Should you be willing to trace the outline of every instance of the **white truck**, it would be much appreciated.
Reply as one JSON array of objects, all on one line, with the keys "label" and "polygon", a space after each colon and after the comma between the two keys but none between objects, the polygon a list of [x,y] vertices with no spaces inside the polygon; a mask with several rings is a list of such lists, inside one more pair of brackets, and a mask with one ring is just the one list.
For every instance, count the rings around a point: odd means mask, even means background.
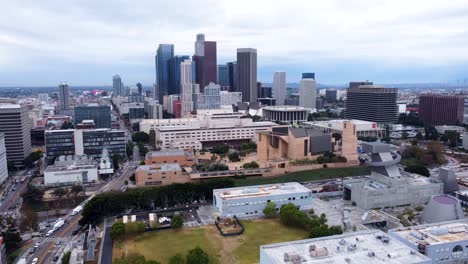
[{"label": "white truck", "polygon": [[59,229],[65,224],[64,220],[60,220],[56,222],[53,227],[53,230],[57,230]]},{"label": "white truck", "polygon": [[71,214],[73,216],[77,214],[83,210],[83,207],[80,205],[75,208],[73,210]]}]

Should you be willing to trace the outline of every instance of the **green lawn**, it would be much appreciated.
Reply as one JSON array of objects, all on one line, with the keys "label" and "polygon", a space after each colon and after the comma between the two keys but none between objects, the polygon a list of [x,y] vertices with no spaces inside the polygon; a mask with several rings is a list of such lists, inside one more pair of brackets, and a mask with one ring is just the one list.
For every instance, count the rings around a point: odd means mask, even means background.
[{"label": "green lawn", "polygon": [[335,168],[328,168],[306,171],[296,172],[276,177],[253,177],[245,179],[235,179],[235,186],[243,186],[264,184],[277,183],[289,182],[296,181],[298,182],[337,178],[351,176],[370,175],[370,170],[366,167],[362,167],[357,167]]}]

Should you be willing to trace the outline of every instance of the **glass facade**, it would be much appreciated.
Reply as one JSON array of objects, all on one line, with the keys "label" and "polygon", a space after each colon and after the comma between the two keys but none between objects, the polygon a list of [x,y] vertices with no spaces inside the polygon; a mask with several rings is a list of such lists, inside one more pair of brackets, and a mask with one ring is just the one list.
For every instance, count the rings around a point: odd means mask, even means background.
[{"label": "glass facade", "polygon": [[169,93],[171,81],[170,80],[170,73],[169,75],[170,69],[169,69],[171,59],[174,57],[174,44],[160,44],[157,50],[157,54],[155,59],[156,61],[156,69],[157,81],[156,79],[158,93],[157,97],[160,103],[163,102],[164,95],[168,95]]},{"label": "glass facade", "polygon": [[83,131],[83,144],[84,154],[94,158],[100,158],[103,148],[107,149],[109,153],[109,157],[111,157],[115,154],[119,154],[121,157],[125,157],[126,148],[125,133],[124,131],[116,130],[90,130],[88,131]]},{"label": "glass facade", "polygon": [[48,164],[53,164],[56,158],[62,155],[74,155],[75,153],[74,130],[63,130],[61,131],[46,131],[45,134],[46,156]]},{"label": "glass facade", "polygon": [[229,86],[229,70],[228,65],[218,65],[218,84],[222,86]]},{"label": "glass facade", "polygon": [[93,120],[96,128],[111,128],[111,111],[110,106],[104,105],[99,105],[93,106],[87,105],[89,106],[79,106],[75,107],[74,111],[75,125],[79,124],[84,120]]},{"label": "glass facade", "polygon": [[170,65],[170,72],[169,70],[170,78],[170,87],[168,93],[169,95],[174,94],[180,94],[181,92],[181,63],[185,60],[190,59],[190,56],[186,55],[180,55],[182,56],[177,55],[172,58],[169,63]]}]

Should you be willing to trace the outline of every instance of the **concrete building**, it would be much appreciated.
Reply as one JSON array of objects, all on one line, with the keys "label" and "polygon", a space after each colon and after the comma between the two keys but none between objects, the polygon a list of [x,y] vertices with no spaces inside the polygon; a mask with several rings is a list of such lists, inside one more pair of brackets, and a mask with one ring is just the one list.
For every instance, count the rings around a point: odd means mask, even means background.
[{"label": "concrete building", "polygon": [[231,107],[229,108],[214,109],[204,110],[197,110],[197,115],[196,115],[198,119],[225,119],[240,118],[244,115],[243,114],[239,112],[234,112],[231,105]]},{"label": "concrete building", "polygon": [[31,143],[30,130],[32,127],[32,123],[28,115],[28,110],[25,105],[13,104],[0,104],[0,133],[4,133],[5,144],[7,160],[15,163],[15,166],[22,166],[24,160],[31,152]]},{"label": "concrete building", "polygon": [[327,102],[331,103],[336,102],[338,98],[338,94],[336,89],[327,89],[326,92],[325,97],[327,101]]},{"label": "concrete building", "polygon": [[458,95],[447,95],[429,94],[419,96],[419,117],[423,122],[424,124],[436,126],[437,125],[455,125],[463,123],[464,105],[464,96]]},{"label": "concrete building", "polygon": [[226,144],[236,146],[246,142],[256,141],[257,136],[257,132],[266,130],[268,128],[277,125],[272,122],[255,122],[251,119],[246,118],[238,119],[197,119],[192,118],[188,119],[174,119],[152,120],[142,120],[140,123],[140,130],[148,133],[153,128],[156,133],[156,142],[160,142],[160,146],[163,150],[172,149],[178,149],[182,150],[192,148],[199,150],[203,147],[210,148],[215,145]]},{"label": "concrete building", "polygon": [[167,163],[165,164],[161,164],[141,165],[136,169],[135,174],[136,184],[138,187],[153,186],[158,186],[171,184],[176,183],[184,183],[190,181],[190,175],[187,173],[183,173],[182,169],[179,164],[175,163]]},{"label": "concrete building", "polygon": [[145,159],[145,165],[161,164],[165,164],[176,163],[183,167],[190,167],[195,165],[199,162],[196,157],[192,151],[174,150],[169,150],[165,151],[151,151],[146,154]]},{"label": "concrete building", "polygon": [[356,165],[360,164],[359,163],[357,149],[357,139],[356,124],[350,121],[347,121],[343,123],[343,124],[341,144],[341,155],[346,158],[347,162],[349,163],[353,163]]},{"label": "concrete building", "polygon": [[69,87],[67,83],[62,82],[59,86],[59,96],[58,109],[60,114],[67,114],[67,111],[70,110],[69,97]]},{"label": "concrete building", "polygon": [[220,85],[216,84],[215,84],[211,82],[209,85],[204,88],[204,92],[198,96],[197,112],[199,110],[220,109],[221,107]]},{"label": "concrete building", "polygon": [[181,99],[181,96],[179,95],[165,95],[163,99],[163,109],[167,111],[169,113],[173,115],[174,115],[174,111],[173,107],[175,102]]},{"label": "concrete building", "polygon": [[57,157],[64,155],[86,155],[92,158],[100,158],[104,147],[109,151],[110,158],[115,154],[119,154],[122,158],[126,156],[126,143],[125,132],[122,130],[100,129],[83,130],[73,129],[69,129],[67,130],[49,130],[45,132],[46,156],[49,164],[52,164]]},{"label": "concrete building", "polygon": [[432,223],[450,221],[457,220],[465,218],[464,212],[461,205],[460,201],[456,198],[452,196],[446,195],[438,195],[431,198],[431,199],[424,209],[422,216],[422,220],[426,223]]},{"label": "concrete building", "polygon": [[163,119],[163,107],[159,102],[152,98],[145,98],[144,107],[146,114],[147,114],[146,118],[151,119]]},{"label": "concrete building", "polygon": [[49,103],[49,94],[45,93],[39,93],[38,96],[38,100],[43,103]]},{"label": "concrete building", "polygon": [[301,240],[265,245],[260,245],[260,264],[293,264],[297,263],[318,264],[331,263],[329,264],[363,263],[416,264],[432,264],[432,260],[406,244],[396,239],[392,239],[382,231],[378,230],[365,230],[339,235]]},{"label": "concrete building", "polygon": [[237,105],[240,102],[242,102],[242,93],[240,92],[236,92],[220,91],[220,105],[223,106],[232,106],[233,104]]},{"label": "concrete building", "polygon": [[290,106],[279,105],[275,106],[267,106],[262,108],[262,116],[264,119],[276,122],[291,124],[296,123],[300,123],[306,121],[308,116],[312,109],[299,106]]},{"label": "concrete building", "polygon": [[344,186],[343,199],[352,201],[359,207],[366,209],[380,208],[407,205],[413,205],[426,204],[435,195],[443,194],[443,182],[434,178],[428,178],[423,176],[401,172],[397,165],[400,161],[401,157],[397,152],[391,151],[390,145],[379,142],[364,142],[362,145],[363,151],[368,154],[365,164],[371,168],[371,178],[352,179],[344,182]]},{"label": "concrete building", "polygon": [[198,33],[196,37],[195,48],[195,55],[200,56],[204,56],[204,49],[205,35],[201,33],[199,35]]},{"label": "concrete building", "polygon": [[181,117],[188,117],[193,110],[195,110],[194,103],[195,99],[199,93],[199,85],[195,83],[195,65],[191,60],[186,60],[181,63],[181,86],[182,91],[181,98]]},{"label": "concrete building", "polygon": [[461,135],[462,139],[462,148],[466,150],[468,150],[468,131],[466,132],[465,132]]},{"label": "concrete building", "polygon": [[257,150],[257,157],[259,161],[266,161],[297,160],[312,157],[332,150],[331,134],[324,134],[311,131],[304,128],[294,128],[286,126],[277,126],[258,133]]},{"label": "concrete building", "polygon": [[350,119],[352,120],[342,119],[338,119],[334,120],[320,121],[315,121],[303,122],[303,126],[309,128],[320,131],[326,133],[331,133],[331,134],[335,133],[342,134],[344,127],[344,123],[347,121],[352,122],[356,127],[356,133],[357,137],[369,137],[382,138],[385,134],[385,129],[378,126],[376,122],[372,122],[360,120]]},{"label": "concrete building", "polygon": [[425,255],[431,259],[433,263],[464,263],[468,261],[468,220],[466,219],[459,220],[407,227],[404,227],[390,230],[388,233],[391,237],[404,243],[414,250]]},{"label": "concrete building", "polygon": [[274,98],[257,98],[257,102],[262,106],[276,106],[276,99]]},{"label": "concrete building", "polygon": [[279,71],[274,73],[273,82],[273,95],[276,100],[276,104],[279,105],[284,105],[285,101],[286,93],[286,72],[282,71]]},{"label": "concrete building", "polygon": [[75,126],[83,122],[83,120],[93,120],[96,128],[111,128],[111,109],[109,105],[87,104],[89,105],[78,106],[74,108],[74,118]]},{"label": "concrete building", "polygon": [[1,185],[7,180],[8,176],[8,170],[7,157],[5,143],[5,137],[4,133],[0,133],[0,185]]},{"label": "concrete building", "polygon": [[213,201],[217,214],[222,217],[231,217],[235,216],[239,218],[252,217],[259,217],[263,216],[263,210],[266,206],[268,202],[274,202],[276,205],[276,209],[278,212],[282,205],[292,203],[296,205],[301,210],[308,210],[312,208],[312,194],[311,190],[296,182],[290,182],[288,183],[284,183],[263,185],[240,187],[217,189],[213,189]]},{"label": "concrete building", "polygon": [[97,182],[98,178],[98,165],[94,162],[92,158],[88,157],[85,155],[77,155],[75,156],[71,155],[69,156],[61,156],[55,161],[53,165],[48,166],[44,172],[44,184],[47,186],[55,186],[72,185],[78,183],[86,183]]},{"label": "concrete building", "polygon": [[304,78],[300,81],[299,94],[299,106],[300,106],[311,109],[316,109],[316,83],[315,79],[309,78]]},{"label": "concrete building", "polygon": [[123,85],[121,78],[119,75],[114,75],[113,78],[113,96],[123,96],[125,95],[123,91],[124,86]]},{"label": "concrete building", "polygon": [[237,89],[233,91],[242,92],[242,102],[255,102],[258,96],[257,87],[257,50],[250,48],[241,48],[237,50]]},{"label": "concrete building", "polygon": [[445,125],[441,126],[435,126],[435,127],[438,132],[438,133],[443,134],[448,131],[454,131],[460,133],[460,135],[464,133],[466,130],[463,126]]}]

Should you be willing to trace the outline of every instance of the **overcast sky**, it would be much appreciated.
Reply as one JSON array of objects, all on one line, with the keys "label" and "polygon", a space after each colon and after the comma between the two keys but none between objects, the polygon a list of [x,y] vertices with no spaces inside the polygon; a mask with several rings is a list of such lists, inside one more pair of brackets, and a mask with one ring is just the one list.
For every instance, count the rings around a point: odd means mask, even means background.
[{"label": "overcast sky", "polygon": [[11,1],[5,0],[0,2],[0,86],[18,85],[22,86],[56,85],[64,80],[73,85],[110,85],[113,74],[119,74],[126,85],[134,85],[137,81],[150,86],[155,80],[154,54],[159,43],[175,43],[175,53],[181,55],[193,55],[196,33],[205,33],[206,39],[217,41],[219,64],[236,59],[236,48],[249,47],[258,49],[258,80],[272,83],[273,72],[279,70],[287,71],[287,82],[298,82],[301,72],[315,72],[318,83],[343,84],[353,80],[372,80],[378,83],[435,82],[463,80],[468,77],[468,2],[455,0],[398,0],[386,1],[364,0],[283,1],[269,0],[183,0],[122,0],[118,1],[92,0],[17,0]]}]

